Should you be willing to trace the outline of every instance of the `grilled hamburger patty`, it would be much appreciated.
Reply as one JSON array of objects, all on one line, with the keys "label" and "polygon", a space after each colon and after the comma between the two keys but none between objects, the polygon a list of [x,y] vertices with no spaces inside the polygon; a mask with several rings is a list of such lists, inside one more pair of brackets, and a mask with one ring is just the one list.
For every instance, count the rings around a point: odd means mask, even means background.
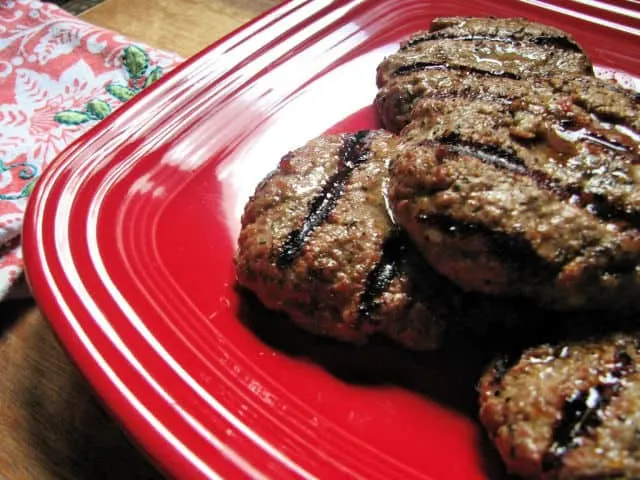
[{"label": "grilled hamburger patty", "polygon": [[604,478],[640,478],[640,373],[637,367],[640,357],[640,338],[637,333],[617,333],[590,340],[545,344],[527,349],[519,357],[499,357],[486,372],[479,383],[480,403],[480,418],[511,472],[527,478],[555,479]]},{"label": "grilled hamburger patty", "polygon": [[[640,309],[640,192],[638,188],[640,152],[637,133],[638,97],[620,90],[605,93],[614,99],[606,122],[574,103],[570,94],[531,95],[512,102],[484,99],[455,98],[443,100],[428,98],[421,101],[414,111],[414,121],[405,128],[391,170],[390,198],[398,220],[421,249],[432,266],[465,289],[499,295],[531,297],[540,304],[557,309]],[[617,107],[624,115],[613,114]],[[624,124],[622,116],[633,121]]]},{"label": "grilled hamburger patty", "polygon": [[378,67],[377,80],[380,89],[374,102],[383,125],[391,131],[397,132],[409,122],[411,110],[419,98],[430,95],[442,96],[462,91],[470,87],[476,93],[482,91],[484,83],[493,79],[504,79],[508,89],[519,79],[534,76],[563,75],[592,75],[592,69],[590,61],[579,45],[563,31],[522,19],[496,18],[473,18],[455,17],[435,19],[429,31],[418,33],[402,44],[398,52],[386,58]]},{"label": "grilled hamburger patty", "polygon": [[575,76],[567,75],[547,77],[535,77],[519,80],[447,70],[434,70],[413,74],[401,81],[394,81],[387,87],[380,89],[375,101],[376,108],[383,125],[391,131],[398,132],[411,120],[411,112],[417,102],[422,98],[446,99],[451,98],[481,99],[509,103],[533,95],[539,98],[547,98],[557,94],[565,94],[571,97],[574,102],[604,119],[612,118],[619,122],[623,122],[640,131],[640,119],[637,114],[638,95],[627,92],[612,82],[588,76]]},{"label": "grilled hamburger patty", "polygon": [[239,284],[255,292],[264,305],[272,309],[286,312],[298,325],[310,332],[360,344],[376,332],[387,336],[411,349],[433,349],[439,346],[446,327],[451,331],[460,329],[473,334],[483,334],[489,325],[513,325],[533,315],[534,310],[521,301],[497,300],[480,294],[464,293],[454,284],[431,269],[405,234],[399,230],[390,218],[385,190],[388,179],[388,163],[395,140],[390,134],[380,131],[320,137],[284,156],[279,165],[257,188],[245,208],[235,261]]},{"label": "grilled hamburger patty", "polygon": [[387,213],[383,191],[387,174],[391,136],[381,131],[319,137],[299,149],[284,156],[279,165],[258,187],[245,208],[236,259],[236,268],[239,283],[255,292],[266,307],[287,313],[298,325],[311,332],[361,344],[373,333],[384,334],[411,349],[431,349],[438,345],[443,327],[437,314],[433,314],[420,293],[423,275],[419,268],[413,269],[415,259],[421,264],[419,256],[411,253],[403,236],[399,235]]}]

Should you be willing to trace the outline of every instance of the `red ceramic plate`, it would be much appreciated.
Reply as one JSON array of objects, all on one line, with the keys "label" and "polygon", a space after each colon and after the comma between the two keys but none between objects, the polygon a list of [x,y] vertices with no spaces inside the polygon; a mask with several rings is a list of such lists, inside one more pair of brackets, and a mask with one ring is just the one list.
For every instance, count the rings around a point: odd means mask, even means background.
[{"label": "red ceramic plate", "polygon": [[375,65],[412,31],[426,27],[434,16],[455,15],[524,16],[570,30],[605,71],[631,83],[640,72],[638,49],[640,15],[637,0],[467,1],[380,0],[375,2],[318,0],[286,2],[194,57],[67,149],[39,182],[29,206],[24,232],[25,262],[33,293],[71,355],[113,412],[166,472],[179,478],[224,477],[283,478],[300,477],[392,479],[429,478],[434,480],[498,478],[501,468],[474,419],[474,379],[465,367],[474,363],[474,349],[431,355],[409,354],[381,344],[359,349],[305,335],[235,291],[232,259],[242,206],[260,178],[273,168],[282,154],[326,130],[352,130],[377,125],[370,107],[375,91]]}]

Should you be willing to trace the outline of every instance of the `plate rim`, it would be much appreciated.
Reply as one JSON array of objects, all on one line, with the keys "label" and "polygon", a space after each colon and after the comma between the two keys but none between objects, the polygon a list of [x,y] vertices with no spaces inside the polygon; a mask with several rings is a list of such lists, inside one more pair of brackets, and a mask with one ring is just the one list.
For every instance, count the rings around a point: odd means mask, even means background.
[{"label": "plate rim", "polygon": [[[142,103],[158,89],[172,81],[176,76],[219,48],[226,42],[239,36],[268,16],[285,10],[292,5],[320,4],[323,0],[288,0],[270,9],[213,43],[185,61],[153,85],[111,115],[107,119],[85,133],[64,149],[54,162],[48,166],[37,183],[27,207],[23,231],[25,271],[35,298],[66,350],[92,386],[105,401],[109,409],[120,422],[132,435],[140,446],[151,454],[155,463],[167,472],[175,476],[187,475],[191,478],[204,475],[202,471],[178,455],[157,433],[131,404],[117,387],[106,378],[103,371],[97,368],[95,357],[78,338],[77,330],[70,322],[64,307],[62,298],[56,298],[55,293],[46,286],[45,265],[40,264],[39,260],[48,256],[36,243],[38,236],[38,229],[43,226],[37,221],[42,218],[42,210],[45,206],[47,193],[72,157],[74,150],[108,129],[119,117]],[[358,2],[356,0],[341,0],[333,3],[333,10],[343,5]]]},{"label": "plate rim", "polygon": [[[214,53],[228,42],[238,38],[268,17],[276,15],[277,19],[290,9],[297,9],[309,4],[322,3],[323,0],[283,0],[210,44],[186,59],[96,125],[84,132],[57,154],[40,176],[31,194],[25,210],[22,232],[24,275],[35,301],[65,352],[115,420],[142,453],[162,472],[173,478],[225,478],[219,474],[225,471],[237,474],[241,470],[222,468],[213,470],[204,465],[199,468],[177,452],[179,445],[172,447],[140,413],[95,363],[95,357],[85,343],[80,340],[78,333],[69,318],[70,310],[63,307],[63,298],[56,298],[55,294],[47,285],[44,265],[38,261],[46,256],[45,252],[37,253],[40,249],[37,243],[40,213],[45,204],[49,187],[63,171],[72,157],[74,150],[108,129],[116,120],[138,105],[146,102],[148,97],[205,57]],[[355,0],[331,0],[335,8]],[[220,460],[226,460],[221,455]]]}]

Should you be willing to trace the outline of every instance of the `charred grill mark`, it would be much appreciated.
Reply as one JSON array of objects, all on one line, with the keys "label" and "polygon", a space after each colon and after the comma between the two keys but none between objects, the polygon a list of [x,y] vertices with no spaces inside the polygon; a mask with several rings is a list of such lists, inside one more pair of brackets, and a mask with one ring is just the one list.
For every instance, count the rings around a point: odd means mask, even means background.
[{"label": "charred grill mark", "polygon": [[586,390],[579,391],[575,393],[564,402],[560,420],[554,428],[552,445],[544,455],[542,461],[542,471],[549,471],[561,465],[563,456],[570,450],[578,446],[580,437],[584,436],[588,430],[595,428],[601,423],[599,412],[609,403],[604,395],[605,391],[600,385]]},{"label": "charred grill mark", "polygon": [[444,39],[460,41],[471,41],[480,40],[509,43],[522,42],[530,43],[541,46],[548,46],[567,51],[571,51],[579,53],[581,52],[580,48],[573,42],[567,38],[562,36],[549,36],[545,35],[533,36],[528,37],[514,34],[501,36],[486,34],[462,34],[451,32],[441,31],[437,31],[413,38],[407,42],[401,47],[400,51],[405,51],[410,48],[425,42]]},{"label": "charred grill mark", "polygon": [[583,437],[602,423],[604,411],[614,397],[618,395],[622,389],[624,377],[634,372],[634,362],[625,349],[621,348],[615,352],[613,366],[601,383],[590,388],[577,391],[565,400],[560,419],[555,425],[552,436],[552,443],[542,459],[542,471],[548,471],[559,467],[565,454],[569,451],[580,446]]},{"label": "charred grill mark", "polygon": [[407,85],[402,85],[405,89],[402,93],[400,100],[410,105],[417,99],[449,100],[460,99],[471,102],[475,100],[482,100],[489,101],[506,106],[510,106],[514,101],[518,97],[514,95],[510,96],[503,96],[492,94],[480,88],[470,88],[466,86],[456,90],[448,90],[437,87],[429,89],[419,94],[415,94],[411,92],[411,88]]},{"label": "charred grill mark", "polygon": [[[497,103],[501,105],[508,106],[512,104],[516,97],[514,96],[501,96],[492,94],[482,89],[465,87],[455,90],[448,90],[440,88],[431,88],[419,93],[413,92],[411,86],[400,82],[401,93],[399,95],[390,97],[393,101],[394,110],[404,116],[408,116],[412,110],[412,108],[417,101],[422,99],[443,100],[463,99],[469,101],[480,99]],[[410,119],[408,118],[401,123],[400,128],[410,122]],[[382,104],[378,98],[378,108]]]},{"label": "charred grill mark", "polygon": [[554,347],[553,352],[553,356],[558,359],[561,359],[568,358],[570,354],[570,347],[567,345],[558,345]]},{"label": "charred grill mark", "polygon": [[388,287],[393,279],[399,274],[398,263],[406,250],[407,242],[406,236],[398,231],[394,231],[386,238],[382,247],[382,254],[380,260],[369,273],[367,277],[364,290],[361,295],[358,308],[359,314],[359,321],[363,322],[367,321],[371,321],[371,316],[376,307],[376,301],[379,297]]},{"label": "charred grill mark", "polygon": [[582,52],[579,46],[567,37],[561,36],[551,36],[542,35],[525,39],[528,41],[537,45],[544,46],[551,46],[563,50],[568,51],[572,51],[578,53]]},{"label": "charred grill mark", "polygon": [[583,192],[579,192],[575,188],[575,194],[579,200],[577,204],[593,215],[605,221],[621,221],[636,229],[640,229],[640,212],[629,212],[613,204],[603,196],[590,194]]},{"label": "charred grill mark", "polygon": [[634,367],[634,363],[632,358],[626,350],[626,349],[621,348],[616,351],[615,360],[615,364],[618,370],[614,374],[616,373],[621,376],[623,372],[626,374],[632,373]]},{"label": "charred grill mark", "polygon": [[[632,125],[633,119],[628,115],[622,115],[616,112],[603,112],[598,109],[598,105],[594,105],[588,102],[586,98],[577,97],[573,101],[578,106],[591,114],[592,118],[608,128],[612,128],[630,140],[629,145],[637,145],[640,141],[640,130],[638,130]],[[637,104],[640,97],[640,93],[627,93]],[[619,92],[609,85],[605,85],[606,89],[618,94]],[[566,120],[560,123],[572,124],[573,122]],[[635,104],[632,108],[639,108]]]},{"label": "charred grill mark", "polygon": [[[612,138],[608,138],[597,132],[591,131],[585,127],[576,126],[572,120],[562,120],[555,128],[556,132],[573,142],[584,140],[615,152],[632,153],[634,146],[633,141],[628,137],[624,135],[618,137],[628,141],[625,143],[621,142],[620,139]],[[633,163],[640,163],[640,159],[638,159],[638,155],[633,155],[632,159]]]},{"label": "charred grill mark", "polygon": [[356,167],[367,160],[369,152],[367,138],[369,131],[361,131],[356,134],[346,136],[342,147],[339,153],[340,160],[337,172],[330,177],[318,195],[309,202],[307,215],[304,219],[301,227],[292,231],[280,247],[276,262],[278,267],[285,268],[291,265],[300,252],[313,230],[324,222],[334,209],[338,201],[343,194],[349,178]]},{"label": "charred grill mark", "polygon": [[616,141],[607,139],[603,136],[591,133],[584,132],[580,136],[580,137],[590,142],[598,144],[612,150],[620,151],[625,152],[629,152],[629,148]]},{"label": "charred grill mark", "polygon": [[497,36],[486,34],[462,34],[451,32],[442,31],[432,32],[418,37],[415,37],[404,44],[400,49],[400,51],[405,51],[410,48],[429,41],[444,40],[466,41],[485,40],[499,42],[513,43],[517,40],[512,36]]},{"label": "charred grill mark", "polygon": [[405,75],[416,72],[431,69],[436,70],[447,70],[462,71],[476,74],[509,78],[518,80],[520,77],[514,73],[502,71],[489,71],[467,66],[457,65],[452,65],[447,63],[435,62],[415,62],[410,64],[404,65],[396,69],[391,75],[395,77]]},{"label": "charred grill mark", "polygon": [[490,164],[502,169],[508,170],[520,174],[527,174],[528,170],[524,162],[514,153],[500,148],[496,146],[477,143],[467,142],[463,140],[457,134],[453,134],[438,139],[438,142],[445,144],[450,151],[460,154],[473,156],[479,159],[484,163]]},{"label": "charred grill mark", "polygon": [[559,200],[570,201],[574,205],[599,218],[606,221],[621,221],[636,229],[640,228],[640,212],[630,212],[612,203],[605,196],[584,192],[578,185],[562,185],[544,172],[528,168],[523,161],[514,153],[496,146],[463,141],[458,135],[449,135],[437,140],[452,152],[477,158],[484,163],[520,175],[529,177],[541,188],[551,192],[557,196]]},{"label": "charred grill mark", "polygon": [[417,218],[421,223],[433,227],[442,232],[452,236],[465,237],[478,234],[488,242],[488,248],[493,254],[502,258],[504,262],[511,261],[518,270],[523,270],[542,278],[553,278],[559,271],[559,267],[539,256],[526,238],[513,234],[509,234],[491,229],[483,224],[459,221],[445,214],[422,214]]},{"label": "charred grill mark", "polygon": [[507,373],[519,360],[519,356],[512,353],[504,353],[495,360],[492,368],[494,373],[493,383],[497,385],[501,383],[503,378],[505,377]]}]

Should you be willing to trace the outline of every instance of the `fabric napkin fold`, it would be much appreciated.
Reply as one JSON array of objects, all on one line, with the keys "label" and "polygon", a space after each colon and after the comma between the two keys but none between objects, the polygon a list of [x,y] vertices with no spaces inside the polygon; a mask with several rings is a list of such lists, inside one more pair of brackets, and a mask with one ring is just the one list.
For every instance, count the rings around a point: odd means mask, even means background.
[{"label": "fabric napkin fold", "polygon": [[22,281],[22,253],[20,235],[25,207],[30,193],[42,172],[61,150],[71,142],[179,63],[182,59],[174,54],[157,50],[130,40],[116,33],[87,23],[70,15],[55,5],[31,0],[0,0],[0,298],[29,295]]}]

